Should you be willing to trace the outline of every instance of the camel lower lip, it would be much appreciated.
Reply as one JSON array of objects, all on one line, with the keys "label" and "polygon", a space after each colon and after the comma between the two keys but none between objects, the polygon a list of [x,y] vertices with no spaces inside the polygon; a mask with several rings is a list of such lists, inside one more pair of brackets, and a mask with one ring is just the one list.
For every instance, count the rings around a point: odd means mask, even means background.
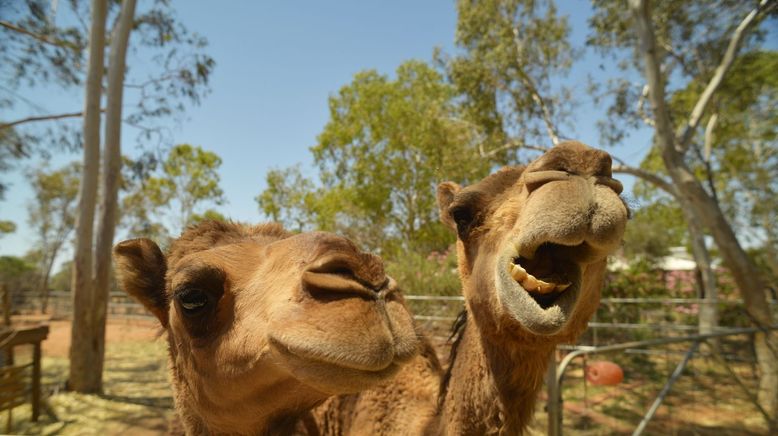
[{"label": "camel lower lip", "polygon": [[393,360],[383,363],[370,365],[356,360],[342,359],[334,359],[310,349],[289,344],[276,338],[271,337],[270,342],[274,349],[285,356],[315,364],[319,364],[368,373],[374,373],[378,374],[387,370],[394,364]]}]

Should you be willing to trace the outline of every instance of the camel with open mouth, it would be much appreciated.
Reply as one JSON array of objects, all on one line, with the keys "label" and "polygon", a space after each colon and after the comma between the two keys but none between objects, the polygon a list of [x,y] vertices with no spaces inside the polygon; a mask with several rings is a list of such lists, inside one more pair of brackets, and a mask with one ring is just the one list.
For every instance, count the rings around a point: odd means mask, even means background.
[{"label": "camel with open mouth", "polygon": [[327,233],[290,234],[276,224],[249,226],[232,223],[206,222],[186,230],[164,255],[155,243],[147,239],[134,239],[120,243],[113,249],[120,285],[157,317],[167,336],[172,386],[177,414],[185,434],[288,434],[296,432],[318,433],[307,411],[331,396],[362,391],[388,379],[418,351],[419,343],[413,323],[393,280],[385,275],[381,258],[360,251],[349,240]]},{"label": "camel with open mouth", "polygon": [[441,219],[457,233],[458,262],[466,308],[458,323],[446,372],[436,371],[436,360],[420,354],[393,379],[376,389],[359,394],[331,399],[315,412],[318,425],[324,434],[398,434],[462,435],[521,434],[529,424],[549,361],[557,344],[575,342],[598,307],[606,266],[606,257],[620,246],[629,212],[620,195],[623,186],[612,177],[610,155],[571,140],[554,147],[526,167],[507,167],[466,188],[449,181],[438,186],[438,197]]}]

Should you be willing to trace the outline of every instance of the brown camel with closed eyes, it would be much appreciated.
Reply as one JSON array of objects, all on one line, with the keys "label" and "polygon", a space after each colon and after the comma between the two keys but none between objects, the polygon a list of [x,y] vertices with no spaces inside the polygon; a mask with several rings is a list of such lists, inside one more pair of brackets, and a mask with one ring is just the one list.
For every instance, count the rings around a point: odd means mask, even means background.
[{"label": "brown camel with closed eyes", "polygon": [[[612,178],[610,155],[571,140],[554,147],[526,167],[505,168],[466,188],[448,181],[437,188],[441,220],[457,232],[458,261],[466,309],[460,320],[447,371],[435,371],[435,360],[419,355],[391,381],[372,391],[329,400],[314,413],[324,434],[397,434],[399,428],[406,434],[456,435],[521,434],[529,424],[547,366],[556,344],[572,342],[582,333],[598,305],[608,255],[620,245],[629,211],[620,197],[622,185]],[[408,389],[397,389],[398,384],[424,391],[418,395],[410,395]],[[417,409],[405,407],[405,403],[419,403]]]},{"label": "brown camel with closed eyes", "polygon": [[392,280],[385,275],[381,258],[359,251],[349,240],[327,233],[290,234],[276,224],[249,226],[232,223],[206,222],[186,230],[165,256],[154,242],[147,239],[134,239],[120,243],[113,249],[120,285],[158,318],[167,336],[175,407],[186,434],[286,434],[307,429],[316,433],[306,412],[332,395],[360,392],[392,377],[403,363],[417,352],[419,344],[412,320]]}]

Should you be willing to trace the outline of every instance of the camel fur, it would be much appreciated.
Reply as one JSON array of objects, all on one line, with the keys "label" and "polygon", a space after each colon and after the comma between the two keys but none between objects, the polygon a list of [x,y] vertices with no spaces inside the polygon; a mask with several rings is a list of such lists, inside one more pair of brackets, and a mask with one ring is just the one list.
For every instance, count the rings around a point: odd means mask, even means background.
[{"label": "camel fur", "polygon": [[[456,435],[514,435],[523,433],[529,424],[550,358],[557,344],[573,342],[583,331],[598,305],[606,266],[606,257],[620,245],[628,215],[628,209],[620,196],[622,185],[612,178],[610,155],[571,140],[554,147],[526,167],[507,167],[466,188],[448,181],[439,186],[438,197],[441,219],[457,233],[458,266],[465,300],[465,312],[460,319],[446,372],[422,370],[426,367],[416,361],[427,359],[431,368],[437,360],[427,355],[416,356],[413,363],[403,368],[395,379],[374,390],[329,401],[314,412],[322,434],[355,435],[365,434],[391,435],[406,422],[413,423],[413,428],[403,434]],[[405,401],[418,402],[407,391],[394,389],[397,384],[408,386],[437,386],[435,394],[425,396],[426,405],[418,408],[418,414],[404,405]],[[337,410],[332,407],[340,403],[350,403],[352,408]],[[386,409],[375,408],[373,404],[386,405]]]},{"label": "camel fur", "polygon": [[393,281],[385,275],[381,258],[359,251],[350,240],[323,232],[291,234],[275,223],[256,226],[210,221],[188,228],[164,253],[149,239],[134,239],[117,244],[113,251],[120,285],[157,317],[167,339],[174,402],[182,431],[190,435],[213,434],[288,434],[298,432],[317,433],[308,411],[331,396],[362,391],[388,379],[418,351],[419,343],[411,318]]}]

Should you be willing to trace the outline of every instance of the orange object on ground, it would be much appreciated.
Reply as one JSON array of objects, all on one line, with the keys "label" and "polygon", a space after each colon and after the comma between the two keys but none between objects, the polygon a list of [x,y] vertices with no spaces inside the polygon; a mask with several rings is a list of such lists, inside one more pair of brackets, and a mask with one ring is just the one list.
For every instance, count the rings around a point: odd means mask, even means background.
[{"label": "orange object on ground", "polygon": [[624,379],[624,373],[620,366],[615,363],[608,361],[595,361],[588,364],[585,369],[585,379],[594,385],[617,385]]}]

